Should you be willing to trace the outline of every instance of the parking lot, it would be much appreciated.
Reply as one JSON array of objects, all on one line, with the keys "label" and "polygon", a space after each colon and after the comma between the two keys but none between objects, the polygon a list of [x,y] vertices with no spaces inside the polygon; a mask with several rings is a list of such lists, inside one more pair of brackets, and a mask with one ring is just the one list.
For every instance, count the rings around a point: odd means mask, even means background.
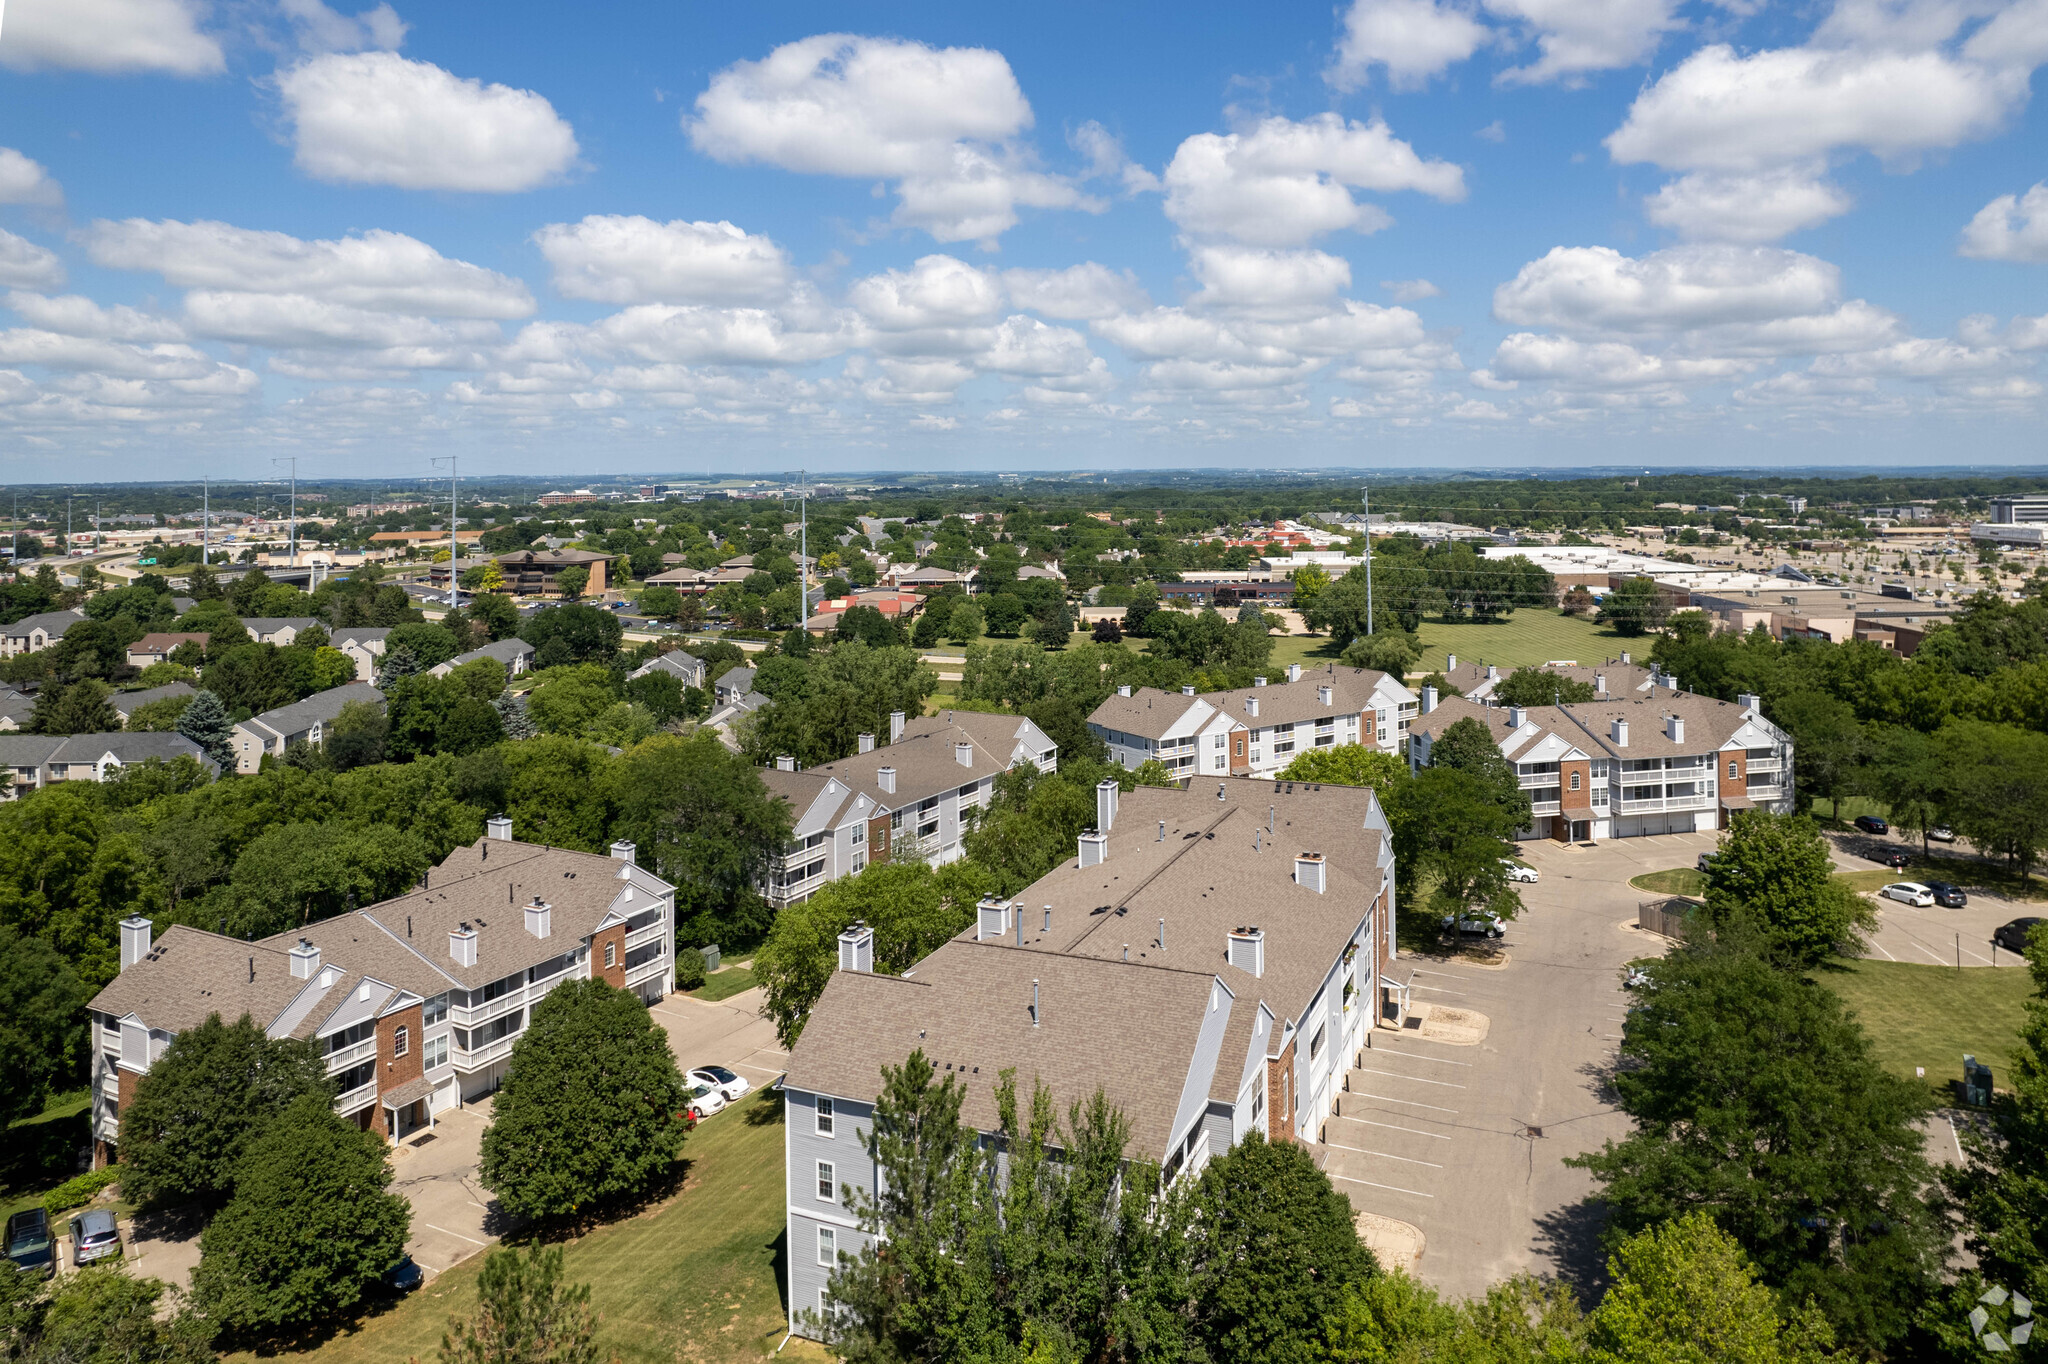
[{"label": "parking lot", "polygon": [[1628,1135],[1630,1124],[1602,1087],[1630,1000],[1618,982],[1625,961],[1662,952],[1666,942],[1632,927],[1643,894],[1626,883],[1641,872],[1688,865],[1716,842],[1714,835],[1668,835],[1583,847],[1531,841],[1522,850],[1542,880],[1519,887],[1527,910],[1506,932],[1507,966],[1493,970],[1458,957],[1406,956],[1395,963],[1393,978],[1410,982],[1414,1001],[1486,1014],[1491,1026],[1478,1046],[1454,1046],[1384,1029],[1375,1031],[1324,1134],[1324,1165],[1357,1209],[1412,1224],[1427,1238],[1418,1271],[1423,1279],[1454,1297],[1473,1296],[1518,1271],[1554,1275],[1581,1286],[1596,1282],[1605,1258],[1598,1248],[1599,1215],[1582,1204],[1594,1187],[1587,1173],[1563,1166],[1563,1159]]},{"label": "parking lot", "polygon": [[[2025,959],[1990,942],[1992,931],[2015,918],[2048,913],[2039,903],[2015,901],[1989,891],[1965,877],[1957,882],[1966,892],[1968,903],[1961,908],[1919,907],[1873,894],[1869,897],[1877,912],[1880,927],[1866,939],[1868,956],[1891,961],[1955,966],[2024,967]],[[1887,852],[1903,852],[1917,860],[1922,852],[1918,841],[1858,834],[1829,835],[1837,866],[1844,871],[1869,871],[1882,865],[1878,858]],[[1898,881],[1923,881],[1933,878],[1924,870],[1913,866],[1893,874]],[[1935,843],[1937,857],[1967,857],[1967,852]]]}]

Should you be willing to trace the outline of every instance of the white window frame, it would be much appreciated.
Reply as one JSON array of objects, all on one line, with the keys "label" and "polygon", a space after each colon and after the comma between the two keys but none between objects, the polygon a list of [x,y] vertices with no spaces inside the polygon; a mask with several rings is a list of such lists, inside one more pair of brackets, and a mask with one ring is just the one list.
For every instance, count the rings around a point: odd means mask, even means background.
[{"label": "white window frame", "polygon": [[822,1191],[817,1194],[818,1200],[837,1204],[836,1166],[834,1162],[828,1161],[816,1161],[817,1181]]},{"label": "white window frame", "polygon": [[816,1252],[818,1265],[836,1268],[836,1228],[821,1225],[817,1229],[817,1243]]},{"label": "white window frame", "polygon": [[836,1116],[834,1109],[834,1101],[828,1096],[818,1096],[815,1101],[814,1118],[814,1135],[830,1138],[835,1135]]},{"label": "white window frame", "polygon": [[400,1025],[395,1030],[394,1034],[393,1053],[394,1059],[404,1057],[409,1054],[410,1037],[410,1028],[405,1025]]}]

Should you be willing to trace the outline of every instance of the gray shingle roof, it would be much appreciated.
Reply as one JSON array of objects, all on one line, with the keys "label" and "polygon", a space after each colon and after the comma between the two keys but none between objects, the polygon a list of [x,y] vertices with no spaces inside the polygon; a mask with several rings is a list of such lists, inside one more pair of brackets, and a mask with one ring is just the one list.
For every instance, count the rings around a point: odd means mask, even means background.
[{"label": "gray shingle roof", "polygon": [[317,722],[329,722],[336,718],[347,703],[362,701],[382,703],[384,695],[373,686],[359,682],[344,684],[254,717],[245,724],[264,727],[279,735],[288,735],[305,731]]},{"label": "gray shingle roof", "polygon": [[247,1014],[258,1027],[267,1027],[306,986],[306,981],[292,977],[286,952],[263,944],[247,943],[183,925],[172,925],[163,931],[146,957],[115,977],[90,1003],[90,1009],[120,1017],[133,1013],[151,1027],[180,1032],[203,1023],[210,1014],[218,1014],[230,1024]]},{"label": "gray shingle roof", "polygon": [[9,638],[26,638],[34,631],[39,628],[52,638],[60,637],[70,626],[85,620],[84,614],[74,611],[62,610],[32,615],[5,627],[0,633]]},{"label": "gray shingle roof", "polygon": [[117,693],[109,698],[111,706],[125,719],[139,708],[160,700],[196,695],[196,690],[190,683],[175,682],[161,687]]}]

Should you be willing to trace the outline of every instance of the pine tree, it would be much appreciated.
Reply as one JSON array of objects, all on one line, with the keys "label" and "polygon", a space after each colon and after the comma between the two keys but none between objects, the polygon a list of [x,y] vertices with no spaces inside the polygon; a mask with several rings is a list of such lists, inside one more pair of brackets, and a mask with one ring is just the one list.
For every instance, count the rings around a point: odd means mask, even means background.
[{"label": "pine tree", "polygon": [[596,1319],[589,1306],[590,1286],[562,1284],[563,1252],[559,1246],[544,1249],[536,1243],[523,1259],[516,1248],[502,1247],[490,1251],[478,1279],[478,1305],[468,1321],[454,1320],[452,1334],[444,1336],[439,1353],[440,1364],[500,1364],[513,1360],[525,1364],[596,1364],[602,1357],[594,1341]]},{"label": "pine tree", "polygon": [[539,733],[529,716],[525,698],[508,691],[500,695],[492,704],[498,715],[506,738],[516,740],[532,739]]},{"label": "pine tree", "polygon": [[232,770],[234,763],[231,720],[221,700],[211,690],[201,690],[195,695],[178,720],[176,731],[192,741],[224,771]]},{"label": "pine tree", "polygon": [[409,647],[401,644],[391,649],[385,656],[376,676],[376,686],[380,691],[389,692],[401,681],[422,671],[423,667],[418,657]]}]

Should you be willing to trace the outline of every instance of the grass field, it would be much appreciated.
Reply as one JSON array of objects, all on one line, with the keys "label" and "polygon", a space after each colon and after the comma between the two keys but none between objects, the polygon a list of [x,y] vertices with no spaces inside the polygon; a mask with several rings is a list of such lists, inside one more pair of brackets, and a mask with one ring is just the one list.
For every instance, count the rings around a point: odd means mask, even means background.
[{"label": "grass field", "polygon": [[[784,1136],[780,1095],[765,1090],[703,1123],[684,1145],[688,1172],[681,1192],[666,1203],[572,1240],[566,1248],[566,1278],[590,1285],[600,1324],[596,1342],[601,1356],[627,1362],[690,1360],[712,1364],[772,1356],[787,1327],[778,1286],[784,1257]],[[441,1275],[434,1283],[314,1348],[289,1357],[315,1364],[377,1364],[433,1358],[451,1316],[468,1314],[473,1307],[481,1254]],[[780,1358],[824,1359],[823,1350],[792,1340]],[[252,1364],[258,1355],[228,1356]]]},{"label": "grass field", "polygon": [[1455,653],[1462,660],[1482,661],[1507,669],[1567,658],[1582,666],[1596,666],[1629,650],[1637,662],[1646,662],[1653,639],[1626,639],[1609,628],[1551,610],[1522,609],[1504,621],[1488,624],[1446,624],[1426,620],[1418,632],[1426,652],[1414,672],[1424,674],[1444,667],[1447,654]]},{"label": "grass field", "polygon": [[88,1138],[90,1091],[82,1089],[52,1097],[41,1113],[10,1124],[0,1142],[0,1219],[22,1208],[42,1203],[44,1194],[76,1173],[74,1164],[78,1150]]},{"label": "grass field", "polygon": [[750,967],[732,966],[708,975],[703,986],[695,990],[687,992],[690,998],[708,1002],[722,1001],[753,987],[756,982]]},{"label": "grass field", "polygon": [[1842,961],[1817,973],[1815,978],[1836,992],[1860,1021],[1881,1064],[1894,1073],[1911,1079],[1917,1066],[1926,1068],[1928,1083],[1940,1089],[1962,1079],[1962,1058],[1967,1052],[1993,1068],[1995,1085],[2010,1085],[2011,1056],[2024,1015],[2023,1002],[2032,995],[2031,975],[2024,970],[1967,969],[1859,959]]},{"label": "grass field", "polygon": [[1704,894],[1705,883],[1704,876],[1694,868],[1674,868],[1645,874],[1631,878],[1629,884],[1636,889],[1655,894],[1690,896],[1696,897]]}]

